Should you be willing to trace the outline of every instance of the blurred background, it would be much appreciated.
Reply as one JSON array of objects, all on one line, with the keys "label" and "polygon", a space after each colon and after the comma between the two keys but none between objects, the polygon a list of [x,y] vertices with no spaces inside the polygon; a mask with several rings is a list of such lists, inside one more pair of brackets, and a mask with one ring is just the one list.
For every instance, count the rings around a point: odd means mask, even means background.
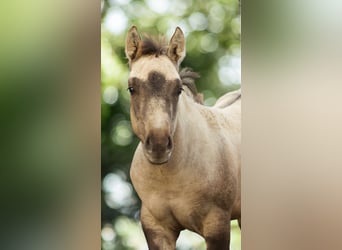
[{"label": "blurred background", "polygon": [[[181,65],[191,68],[202,76],[196,83],[198,90],[204,94],[205,105],[211,105],[224,93],[240,87],[241,72],[240,27],[241,23],[240,18],[239,2],[235,0],[202,1],[184,0],[161,0],[157,1],[147,0],[104,0],[101,4],[101,129],[101,157],[102,201],[102,223],[101,237],[103,250],[122,249],[148,249],[139,222],[139,214],[140,202],[131,183],[129,175],[130,163],[138,141],[131,129],[129,118],[129,95],[127,91],[128,66],[124,51],[124,43],[127,30],[133,25],[137,26],[141,35],[148,34],[156,35],[163,34],[169,39],[177,26],[181,27],[186,37],[187,56]],[[177,249],[205,249],[204,238],[185,230],[177,241]],[[232,225],[231,249],[235,250],[240,249],[240,231],[235,221]]]}]

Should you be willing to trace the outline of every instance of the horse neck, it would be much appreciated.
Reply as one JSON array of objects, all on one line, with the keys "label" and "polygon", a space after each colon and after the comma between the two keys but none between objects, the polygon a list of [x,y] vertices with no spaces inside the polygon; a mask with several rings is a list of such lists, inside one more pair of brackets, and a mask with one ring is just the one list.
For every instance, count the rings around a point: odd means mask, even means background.
[{"label": "horse neck", "polygon": [[174,155],[178,160],[185,159],[185,161],[187,157],[195,147],[194,143],[198,137],[201,133],[201,128],[205,123],[204,119],[200,113],[200,109],[204,107],[194,102],[193,99],[184,93],[180,97],[179,101],[176,122],[176,127],[174,137],[174,144],[175,146],[174,151]]}]

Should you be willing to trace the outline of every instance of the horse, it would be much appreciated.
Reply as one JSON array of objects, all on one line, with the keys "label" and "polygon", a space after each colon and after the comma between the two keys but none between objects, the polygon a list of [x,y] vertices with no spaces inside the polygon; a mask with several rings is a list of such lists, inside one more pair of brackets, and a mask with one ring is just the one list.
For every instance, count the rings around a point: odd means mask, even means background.
[{"label": "horse", "polygon": [[141,38],[136,26],[132,26],[126,35],[125,53],[128,60],[129,73],[128,80],[128,90],[130,94],[130,118],[133,131],[140,141],[133,156],[130,171],[132,183],[141,201],[140,220],[149,249],[175,249],[178,236],[182,230],[187,229],[201,235],[205,240],[207,249],[212,250],[229,249],[230,239],[230,220],[237,219],[241,229],[241,190],[240,186],[241,169],[240,165],[241,117],[241,90],[230,92],[219,98],[214,106],[208,107],[201,104],[203,98],[196,90],[194,82],[198,75],[190,70],[180,70],[180,64],[185,56],[185,37],[181,29],[177,27],[169,42],[147,36]]}]

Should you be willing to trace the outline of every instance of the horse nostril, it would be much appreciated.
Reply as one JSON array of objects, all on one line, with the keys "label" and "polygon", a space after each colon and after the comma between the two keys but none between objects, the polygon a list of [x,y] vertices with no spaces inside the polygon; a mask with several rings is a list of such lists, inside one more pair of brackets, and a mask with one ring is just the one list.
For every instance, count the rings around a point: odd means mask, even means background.
[{"label": "horse nostril", "polygon": [[167,149],[169,149],[169,151],[172,147],[172,141],[170,135],[168,138]]},{"label": "horse nostril", "polygon": [[150,137],[147,137],[147,138],[145,142],[145,145],[148,149],[151,145],[151,141]]},{"label": "horse nostril", "polygon": [[155,136],[154,134],[150,134],[152,135],[147,136],[144,143],[144,146],[147,151],[151,153],[152,152],[156,153],[157,152],[162,152],[169,151],[172,149],[173,145],[172,140],[170,136]]}]

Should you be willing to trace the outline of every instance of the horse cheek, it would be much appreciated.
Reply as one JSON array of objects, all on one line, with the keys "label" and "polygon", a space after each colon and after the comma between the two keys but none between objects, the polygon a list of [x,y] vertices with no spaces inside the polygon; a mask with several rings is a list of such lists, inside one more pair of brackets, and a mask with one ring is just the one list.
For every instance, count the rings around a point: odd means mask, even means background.
[{"label": "horse cheek", "polygon": [[143,124],[141,120],[139,120],[134,111],[132,107],[131,108],[130,117],[132,129],[135,135],[142,141],[144,140],[144,128]]}]

